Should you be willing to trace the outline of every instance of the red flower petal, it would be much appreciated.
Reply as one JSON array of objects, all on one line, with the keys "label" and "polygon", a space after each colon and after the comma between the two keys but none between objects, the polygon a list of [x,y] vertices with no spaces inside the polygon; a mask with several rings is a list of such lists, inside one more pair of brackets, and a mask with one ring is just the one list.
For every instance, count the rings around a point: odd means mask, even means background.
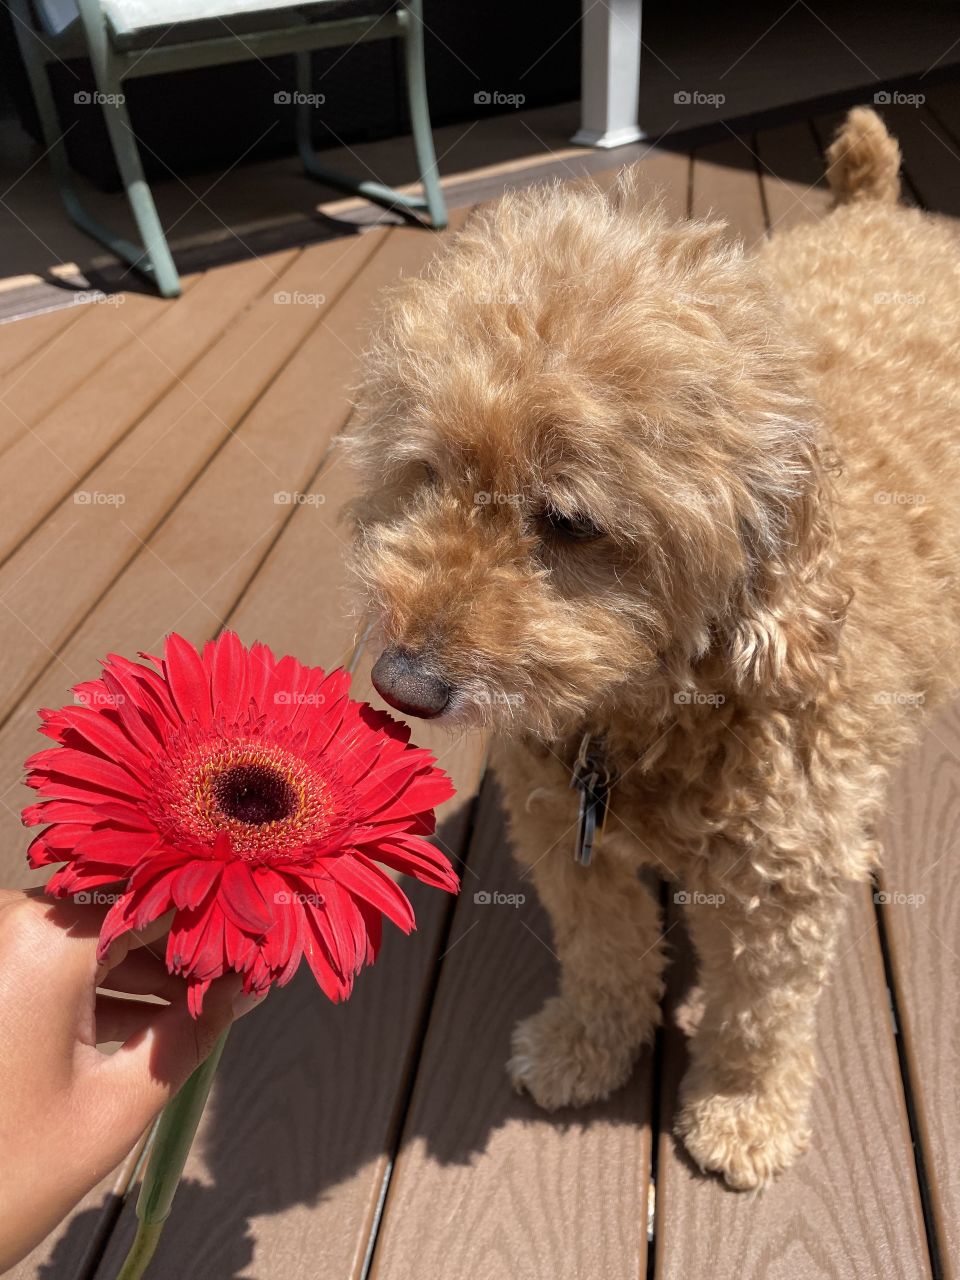
[{"label": "red flower petal", "polygon": [[331,1001],[338,1002],[348,997],[352,989],[352,974],[344,975],[336,965],[327,940],[326,918],[321,910],[306,909],[303,913],[304,928],[303,935],[303,953],[320,987]]},{"label": "red flower petal", "polygon": [[351,856],[344,856],[334,861],[331,873],[341,885],[357,897],[367,902],[396,924],[403,932],[408,933],[415,927],[415,918],[411,904],[399,886],[388,876],[362,855],[358,853]]},{"label": "red flower petal", "polygon": [[246,676],[247,664],[245,651],[234,631],[224,631],[217,640],[213,651],[211,680],[214,711],[228,721],[234,721],[245,705]]},{"label": "red flower petal", "polygon": [[441,771],[435,769],[428,773],[423,773],[412,778],[406,786],[379,808],[374,810],[370,818],[372,822],[416,814],[435,807],[451,798],[455,792],[449,777]]},{"label": "red flower petal", "polygon": [[187,1003],[190,1013],[196,1019],[201,1018],[204,997],[211,984],[211,979],[201,981],[191,978],[188,981]]},{"label": "red flower petal", "polygon": [[[118,719],[127,735],[148,758],[152,758],[162,741],[159,726],[162,721],[162,714],[158,707],[155,712],[145,707],[141,708],[127,695],[122,681],[109,670],[104,671],[104,682],[114,702]],[[132,680],[131,686],[136,687]]]},{"label": "red flower petal", "polygon": [[[159,672],[139,663],[135,663],[119,655],[109,654],[104,673],[104,681],[109,674],[120,684],[125,694],[142,713],[149,711],[156,718],[158,724],[176,726],[181,722],[173,701],[170,687]],[[120,708],[124,704],[118,704],[118,712]]]},{"label": "red flower petal", "polygon": [[201,906],[218,883],[223,871],[223,866],[219,861],[209,860],[196,860],[183,868],[174,879],[172,890],[172,896],[177,907],[181,909],[195,909]]},{"label": "red flower petal", "polygon": [[227,863],[224,867],[220,884],[220,900],[226,913],[240,929],[244,929],[256,934],[264,934],[273,922],[274,916],[265,901],[246,863],[236,861]]},{"label": "red flower petal", "polygon": [[35,868],[52,863],[64,861],[74,852],[81,837],[88,832],[89,828],[81,824],[61,824],[49,828],[35,837],[28,848],[27,856],[30,866]]},{"label": "red flower petal", "polygon": [[396,870],[412,876],[421,882],[452,892],[458,892],[459,880],[445,855],[434,846],[423,840],[395,837],[387,840],[378,840],[365,847],[365,852],[377,861]]},{"label": "red flower petal", "polygon": [[201,660],[195,649],[179,635],[173,633],[166,638],[164,657],[164,669],[174,702],[183,720],[187,722],[195,716],[203,726],[209,725],[212,715],[210,685]]},{"label": "red flower petal", "polygon": [[265,877],[261,871],[262,890],[277,905],[275,922],[264,939],[261,952],[264,965],[277,974],[277,983],[282,986],[291,978],[299,965],[303,953],[304,915],[302,907],[297,903],[284,903],[284,899],[289,899],[290,893],[283,879],[273,873]]},{"label": "red flower petal", "polygon": [[[65,747],[53,747],[44,750],[29,758],[25,766],[30,772],[28,784],[56,796],[83,794],[106,790],[115,792],[122,796],[143,797],[143,787],[126,770],[92,753]],[[77,788],[72,783],[84,784]]]},{"label": "red flower petal", "polygon": [[93,750],[131,772],[138,781],[143,781],[146,772],[147,758],[137,745],[131,741],[125,732],[101,712],[78,708],[73,710],[65,708],[62,715],[68,729],[83,741],[74,744],[82,749]]},{"label": "red flower petal", "polygon": [[86,861],[113,865],[127,874],[144,859],[162,851],[162,842],[157,833],[97,827],[80,829],[84,832],[75,847],[75,853]]}]

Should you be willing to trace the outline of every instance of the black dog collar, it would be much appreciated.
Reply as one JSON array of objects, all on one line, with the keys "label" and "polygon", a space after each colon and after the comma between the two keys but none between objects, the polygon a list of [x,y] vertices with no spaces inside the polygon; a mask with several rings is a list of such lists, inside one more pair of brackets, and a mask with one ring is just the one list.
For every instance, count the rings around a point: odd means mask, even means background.
[{"label": "black dog collar", "polygon": [[574,853],[575,862],[587,867],[592,859],[595,842],[602,832],[608,810],[612,779],[598,746],[592,742],[590,733],[584,733],[573,769],[570,786],[579,794],[579,811]]}]

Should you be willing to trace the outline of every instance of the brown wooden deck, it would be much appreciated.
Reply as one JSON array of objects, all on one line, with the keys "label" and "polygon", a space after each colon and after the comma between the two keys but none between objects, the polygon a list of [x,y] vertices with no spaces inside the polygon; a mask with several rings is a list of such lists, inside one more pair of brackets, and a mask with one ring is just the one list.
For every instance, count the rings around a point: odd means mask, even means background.
[{"label": "brown wooden deck", "polygon": [[[344,1008],[326,1005],[307,974],[236,1028],[152,1274],[164,1280],[314,1280],[460,1280],[593,1280],[856,1277],[960,1275],[960,929],[960,713],[943,715],[897,778],[888,826],[883,892],[926,896],[924,906],[880,905],[866,889],[855,893],[845,952],[821,1012],[821,1070],[813,1150],[761,1197],[736,1196],[694,1170],[671,1138],[671,1116],[685,1051],[680,1034],[668,1027],[627,1088],[608,1104],[549,1118],[510,1091],[503,1069],[512,1023],[535,1008],[557,980],[548,927],[531,895],[520,910],[476,904],[476,889],[524,892],[507,853],[494,782],[483,778],[484,744],[418,728],[417,739],[432,743],[460,789],[442,824],[442,839],[463,868],[464,893],[454,905],[435,893],[414,893],[421,928],[411,941],[389,936],[382,957]],[[337,511],[351,490],[330,443],[346,421],[364,327],[379,289],[429,259],[436,239],[415,229],[386,226],[196,273],[181,300],[164,303],[142,293],[0,326],[0,775],[12,781],[35,744],[35,708],[58,703],[107,651],[152,650],[170,628],[200,642],[225,625],[327,667],[346,660],[356,641],[347,603]],[[832,121],[810,120],[686,151],[623,152],[548,159],[451,186],[459,221],[472,203],[544,173],[574,176],[637,158],[677,212],[718,210],[748,242],[826,210],[820,150]],[[112,1280],[131,1234],[136,1167],[132,1156],[13,1275],[51,1280]],[[890,111],[903,142],[911,197],[948,215],[959,215],[960,91],[938,88],[923,108]],[[4,882],[26,885],[17,783],[2,793]],[[675,918],[668,918],[677,957],[669,1003],[674,1004],[690,965]],[[280,294],[323,295],[322,303],[277,303]],[[369,692],[366,655],[360,657],[356,692]],[[305,504],[276,499],[294,493],[323,496]]]}]

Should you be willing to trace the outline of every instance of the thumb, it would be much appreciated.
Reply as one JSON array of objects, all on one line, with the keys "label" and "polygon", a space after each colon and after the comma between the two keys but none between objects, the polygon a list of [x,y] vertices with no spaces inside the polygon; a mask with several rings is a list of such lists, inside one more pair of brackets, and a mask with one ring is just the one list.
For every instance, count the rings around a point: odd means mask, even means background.
[{"label": "thumb", "polygon": [[193,1072],[210,1054],[223,1032],[238,1018],[259,1004],[266,997],[243,995],[240,978],[232,975],[212,984],[205,997],[202,1016],[195,1020],[190,1014],[184,999],[161,1009],[147,1027],[125,1042],[117,1052],[103,1062],[103,1071],[109,1078],[109,1090],[112,1094],[112,1127],[119,1141],[128,1139],[127,1151],[162,1108],[177,1092]]}]

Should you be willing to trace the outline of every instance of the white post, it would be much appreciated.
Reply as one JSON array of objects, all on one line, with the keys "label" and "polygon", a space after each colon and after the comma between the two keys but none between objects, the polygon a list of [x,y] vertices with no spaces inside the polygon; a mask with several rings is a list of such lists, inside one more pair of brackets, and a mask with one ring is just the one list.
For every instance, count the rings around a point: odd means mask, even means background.
[{"label": "white post", "polygon": [[641,18],[642,0],[583,0],[581,127],[572,139],[574,144],[611,149],[644,137],[638,121],[638,103],[641,50]]}]

